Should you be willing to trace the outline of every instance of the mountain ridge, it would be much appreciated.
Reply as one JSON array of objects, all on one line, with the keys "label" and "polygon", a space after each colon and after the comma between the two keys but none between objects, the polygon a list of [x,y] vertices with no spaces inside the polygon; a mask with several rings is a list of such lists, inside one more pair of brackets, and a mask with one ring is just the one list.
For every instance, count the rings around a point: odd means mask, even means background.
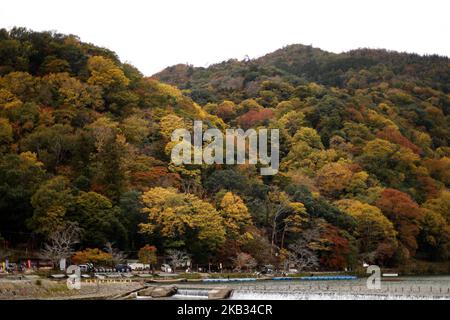
[{"label": "mountain ridge", "polygon": [[[364,48],[352,50],[338,54],[325,51],[319,48],[294,43],[255,59],[247,60],[230,59],[205,67],[195,67],[191,65],[179,64],[169,67],[153,75],[152,77],[176,86],[182,89],[188,89],[199,91],[206,90],[209,85],[219,90],[224,82],[229,83],[229,87],[241,86],[242,89],[253,84],[246,84],[255,79],[255,71],[262,73],[265,77],[257,78],[258,82],[275,77],[280,77],[288,82],[296,84],[313,81],[324,85],[342,87],[346,85],[345,75],[350,71],[359,71],[377,67],[386,68],[397,75],[415,76],[418,82],[423,81],[434,88],[448,93],[450,89],[450,78],[448,70],[449,58],[444,56],[434,55],[422,55],[411,53],[404,53],[382,49],[370,49]],[[198,102],[216,102],[221,99],[199,99],[195,91],[191,96]],[[242,83],[242,76],[245,83]],[[218,82],[223,82],[219,86]]]}]

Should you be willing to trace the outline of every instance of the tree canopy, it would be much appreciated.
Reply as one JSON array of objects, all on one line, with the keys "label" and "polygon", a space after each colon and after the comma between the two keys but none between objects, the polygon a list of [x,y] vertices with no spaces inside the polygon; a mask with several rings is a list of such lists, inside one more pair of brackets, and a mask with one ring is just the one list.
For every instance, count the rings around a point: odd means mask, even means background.
[{"label": "tree canopy", "polygon": [[[357,266],[364,260],[385,266],[396,266],[410,263],[415,259],[430,261],[449,261],[450,190],[450,74],[448,57],[424,56],[381,50],[360,49],[338,54],[303,45],[288,46],[258,59],[225,61],[205,68],[186,65],[171,66],[151,77],[146,77],[130,64],[122,63],[113,51],[82,42],[77,36],[13,28],[0,31],[0,235],[13,247],[39,247],[50,242],[61,225],[76,225],[80,238],[74,246],[76,261],[99,261],[109,259],[103,249],[109,242],[136,258],[141,247],[141,261],[154,261],[154,255],[177,251],[199,263],[223,263],[243,269],[251,269],[257,263],[312,265],[316,268],[340,270]],[[280,129],[280,170],[276,176],[259,176],[258,165],[175,165],[170,158],[172,131],[179,128],[190,129],[194,120],[201,120],[205,128]]]}]

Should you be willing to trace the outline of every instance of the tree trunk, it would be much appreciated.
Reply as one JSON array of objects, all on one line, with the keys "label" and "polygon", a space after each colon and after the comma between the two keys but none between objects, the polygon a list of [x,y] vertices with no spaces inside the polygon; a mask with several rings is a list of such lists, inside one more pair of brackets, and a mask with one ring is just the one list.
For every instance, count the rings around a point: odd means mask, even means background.
[{"label": "tree trunk", "polygon": [[275,241],[276,227],[276,217],[273,221],[272,226],[271,244],[271,246],[270,250],[272,256],[273,254],[273,249]]},{"label": "tree trunk", "polygon": [[282,250],[284,247],[284,243],[285,235],[287,226],[286,223],[283,229],[281,240],[281,246],[280,246]]}]

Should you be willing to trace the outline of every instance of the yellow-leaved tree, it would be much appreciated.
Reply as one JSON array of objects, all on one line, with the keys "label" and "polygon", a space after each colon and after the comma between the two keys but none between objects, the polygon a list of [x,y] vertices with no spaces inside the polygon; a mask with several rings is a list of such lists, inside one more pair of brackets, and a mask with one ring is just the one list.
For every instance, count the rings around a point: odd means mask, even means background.
[{"label": "yellow-leaved tree", "polygon": [[144,223],[140,225],[141,231],[148,234],[156,234],[167,240],[183,244],[195,242],[200,246],[206,249],[213,250],[225,241],[225,230],[222,217],[210,203],[200,199],[196,195],[180,193],[175,188],[166,188],[156,187],[149,190],[142,195],[143,211],[148,217],[148,222]]},{"label": "yellow-leaved tree", "polygon": [[121,88],[125,87],[129,84],[130,80],[126,77],[122,69],[115,65],[113,61],[102,56],[94,56],[89,59],[87,65],[89,72],[90,70],[91,75],[87,82],[91,85],[97,85],[107,90],[114,88]]},{"label": "yellow-leaved tree", "polygon": [[393,223],[384,215],[379,208],[366,203],[351,199],[345,199],[336,202],[336,205],[347,214],[355,218],[357,223],[356,230],[355,230],[358,241],[359,251],[363,257],[369,260],[377,260],[376,262],[382,262],[392,256],[397,248],[398,243],[396,238],[397,232],[395,231]]},{"label": "yellow-leaved tree", "polygon": [[234,240],[238,240],[246,236],[245,230],[252,225],[252,219],[247,207],[244,202],[239,196],[234,194],[231,192],[227,192],[223,197],[220,203],[220,212],[224,220],[227,236],[228,237]]}]

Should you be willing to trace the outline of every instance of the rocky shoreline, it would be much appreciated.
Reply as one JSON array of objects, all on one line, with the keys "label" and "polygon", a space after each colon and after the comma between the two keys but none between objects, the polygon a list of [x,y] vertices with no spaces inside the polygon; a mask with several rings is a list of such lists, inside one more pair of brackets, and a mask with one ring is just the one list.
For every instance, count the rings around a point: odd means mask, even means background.
[{"label": "rocky shoreline", "polygon": [[67,286],[65,281],[44,280],[4,280],[0,281],[0,300],[23,300],[34,299],[55,300],[78,299],[109,299],[121,294],[144,287],[142,282],[111,282],[83,283],[79,290],[74,289],[70,290]]}]

